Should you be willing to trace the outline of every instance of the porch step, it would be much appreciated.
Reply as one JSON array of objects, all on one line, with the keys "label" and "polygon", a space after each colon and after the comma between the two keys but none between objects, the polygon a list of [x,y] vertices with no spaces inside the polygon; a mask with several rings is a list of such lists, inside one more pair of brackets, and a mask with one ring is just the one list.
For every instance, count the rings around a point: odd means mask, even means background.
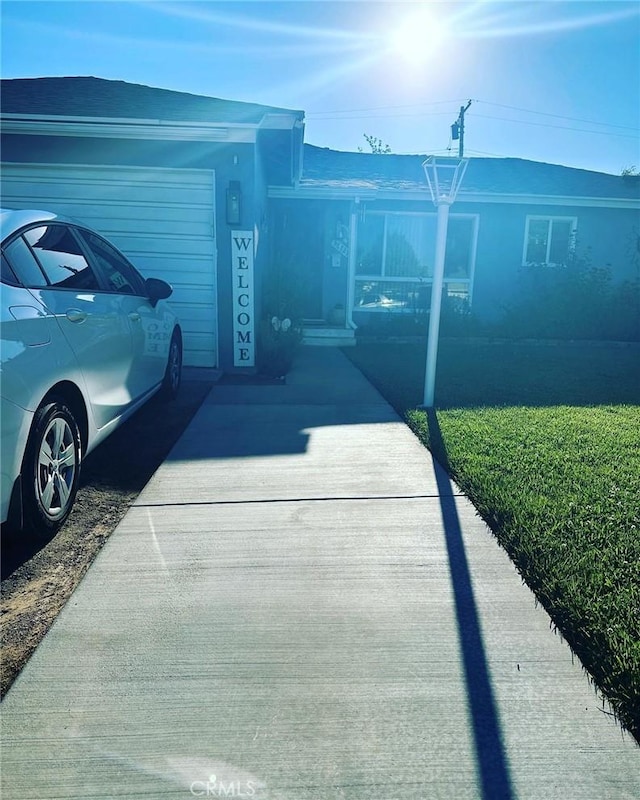
[{"label": "porch step", "polygon": [[336,347],[355,346],[356,342],[354,330],[350,329],[328,327],[304,326],[302,344],[317,346],[332,346]]}]

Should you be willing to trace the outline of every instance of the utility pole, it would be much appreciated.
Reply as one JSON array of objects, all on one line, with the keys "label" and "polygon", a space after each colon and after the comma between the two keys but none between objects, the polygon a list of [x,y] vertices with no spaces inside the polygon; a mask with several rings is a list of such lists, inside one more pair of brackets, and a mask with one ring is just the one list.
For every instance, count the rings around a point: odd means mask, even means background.
[{"label": "utility pole", "polygon": [[451,127],[452,135],[452,139],[459,141],[458,154],[459,158],[463,158],[464,154],[464,117],[466,112],[472,103],[472,100],[469,100],[466,106],[461,106],[458,119],[453,124]]}]

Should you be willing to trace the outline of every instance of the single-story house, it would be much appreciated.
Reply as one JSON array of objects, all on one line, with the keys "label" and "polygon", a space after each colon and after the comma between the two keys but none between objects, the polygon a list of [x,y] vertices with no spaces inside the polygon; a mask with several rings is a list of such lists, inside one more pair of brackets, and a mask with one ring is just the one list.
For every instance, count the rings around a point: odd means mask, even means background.
[{"label": "single-story house", "polygon": [[[303,317],[308,342],[349,344],[356,328],[381,313],[422,312],[428,305],[435,247],[436,215],[422,167],[425,156],[340,152],[304,144],[304,112],[217,99],[97,78],[5,79],[2,83],[2,205],[9,207],[41,207],[79,218],[111,238],[143,272],[167,279],[174,285],[174,304],[184,323],[186,364],[234,370],[253,369],[260,317],[274,309],[269,298],[274,274],[287,283],[299,306],[282,311]],[[518,270],[525,264],[563,265],[575,250],[587,255],[594,266],[608,266],[615,281],[637,278],[637,246],[640,229],[640,179],[509,158],[472,158],[449,218],[445,267],[445,292],[452,302],[470,305],[478,316],[494,317],[513,294]]]},{"label": "single-story house", "polygon": [[[361,326],[378,314],[428,309],[435,251],[437,212],[431,199],[423,167],[424,156],[341,152],[305,145],[301,178],[291,187],[270,187],[269,194],[277,254],[295,254],[306,286],[304,317],[329,320],[336,306],[345,308],[348,325]],[[445,263],[445,292],[453,303],[469,305],[479,317],[494,319],[513,298],[519,269],[530,264],[565,265],[573,255],[588,259],[592,267],[609,267],[613,281],[640,279],[640,177],[623,177],[514,158],[471,158],[449,217]]]}]

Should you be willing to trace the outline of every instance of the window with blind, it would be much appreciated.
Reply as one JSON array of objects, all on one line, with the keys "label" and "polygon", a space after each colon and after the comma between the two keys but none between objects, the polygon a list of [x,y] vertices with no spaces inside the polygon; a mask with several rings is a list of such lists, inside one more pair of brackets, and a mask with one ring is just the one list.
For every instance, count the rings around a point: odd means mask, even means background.
[{"label": "window with blind", "polygon": [[[358,229],[355,284],[355,309],[363,311],[426,311],[430,303],[436,240],[437,215],[422,213],[392,213],[370,212],[359,222]],[[469,299],[475,252],[477,217],[473,215],[451,215],[448,222],[445,261],[445,287],[448,293],[462,299]]]}]

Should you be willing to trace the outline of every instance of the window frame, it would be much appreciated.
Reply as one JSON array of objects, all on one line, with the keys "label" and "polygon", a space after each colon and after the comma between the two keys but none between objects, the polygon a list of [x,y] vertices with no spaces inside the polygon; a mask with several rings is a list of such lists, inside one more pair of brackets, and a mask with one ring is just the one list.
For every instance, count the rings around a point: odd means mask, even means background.
[{"label": "window frame", "polygon": [[372,211],[366,210],[366,216],[373,217],[383,217],[383,223],[382,260],[380,274],[370,273],[357,273],[357,263],[355,266],[355,280],[386,281],[416,283],[423,281],[432,282],[432,278],[415,276],[394,276],[385,274],[387,255],[388,227],[388,217],[421,217],[425,218],[432,217],[437,217],[437,214],[428,212],[404,211],[390,211],[378,210]]},{"label": "window frame", "polygon": [[[40,262],[36,257],[29,243],[22,235],[31,228],[25,228],[16,234],[11,236],[6,239],[2,246],[2,252],[3,258],[15,276],[16,283],[11,285],[19,286],[23,288],[40,290],[48,288],[51,286],[46,275],[43,271]],[[32,281],[24,281],[25,274],[23,270],[16,267],[17,262],[8,251],[11,246],[19,240],[33,262],[33,264],[40,275],[41,281],[38,286],[35,286]]]},{"label": "window frame", "polygon": [[[145,278],[117,247],[95,231],[77,224],[75,227],[76,237],[79,241],[87,258],[104,287],[102,291],[111,294],[117,294],[125,296],[147,298]],[[99,256],[94,251],[89,237],[93,237],[103,243],[107,251],[113,251],[132,272],[139,283],[140,292],[136,291],[130,292],[120,292],[112,286],[99,260]]]},{"label": "window frame", "polygon": [[[431,287],[433,283],[433,275],[425,277],[411,276],[406,277],[385,275],[387,228],[387,218],[392,216],[411,217],[437,217],[437,212],[423,211],[388,210],[370,210],[365,211],[366,216],[381,216],[385,218],[383,234],[383,249],[381,269],[380,274],[368,273],[358,273],[358,264],[354,264],[352,276],[353,288],[353,311],[360,313],[376,313],[379,309],[355,305],[358,283],[365,281],[380,283],[393,283],[422,284]],[[451,284],[464,284],[467,288],[467,302],[471,307],[477,256],[477,248],[480,220],[480,214],[472,212],[462,212],[449,215],[450,217],[470,219],[472,223],[471,228],[471,239],[469,251],[468,277],[463,278],[457,277],[444,276],[444,286]],[[399,309],[389,309],[397,313],[409,313],[411,309],[401,308]],[[356,233],[356,254],[359,229]]]},{"label": "window frame", "polygon": [[[575,250],[575,244],[578,222],[578,217],[574,216],[569,216],[534,214],[526,215],[522,259],[521,266],[528,267],[539,265],[551,267],[563,267],[567,264],[549,261],[551,251],[553,236],[553,228],[554,222],[565,223],[570,223],[571,227],[570,236],[571,239],[567,250],[569,257]],[[547,222],[547,235],[545,261],[540,262],[527,260],[527,256],[529,247],[529,237],[530,223],[533,221],[543,221]]]},{"label": "window frame", "polygon": [[22,287],[22,284],[18,278],[12,265],[8,258],[6,257],[3,246],[1,253],[1,260],[2,264],[1,271],[1,282],[3,285],[17,287]]}]

